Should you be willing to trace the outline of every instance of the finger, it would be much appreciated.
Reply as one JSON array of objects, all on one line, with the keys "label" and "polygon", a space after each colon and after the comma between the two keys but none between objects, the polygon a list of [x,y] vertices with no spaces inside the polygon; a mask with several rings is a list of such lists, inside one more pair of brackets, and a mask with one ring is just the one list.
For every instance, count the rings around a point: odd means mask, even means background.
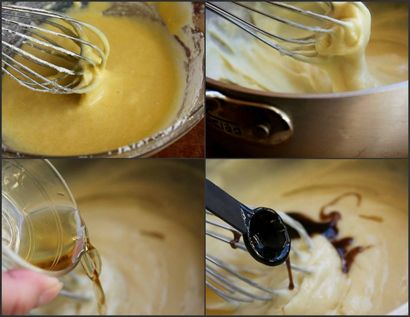
[{"label": "finger", "polygon": [[32,309],[36,307],[47,303],[53,300],[57,296],[63,285],[58,279],[35,272],[22,269],[15,269],[2,273],[2,314],[8,315],[11,314],[17,315],[26,314]]}]

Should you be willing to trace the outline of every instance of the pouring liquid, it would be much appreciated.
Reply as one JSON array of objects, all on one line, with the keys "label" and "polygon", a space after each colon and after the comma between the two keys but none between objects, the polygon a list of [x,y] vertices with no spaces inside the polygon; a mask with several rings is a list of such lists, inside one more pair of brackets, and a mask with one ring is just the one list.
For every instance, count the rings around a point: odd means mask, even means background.
[{"label": "pouring liquid", "polygon": [[95,295],[97,302],[97,308],[100,315],[106,315],[106,305],[105,294],[100,281],[101,267],[101,259],[99,253],[95,247],[87,240],[86,251],[82,256],[81,263],[88,277],[89,277],[93,284]]},{"label": "pouring liquid", "polygon": [[98,250],[89,242],[89,237],[84,225],[79,226],[80,219],[76,210],[62,207],[56,212],[50,213],[50,209],[40,209],[22,218],[20,227],[15,231],[19,233],[19,239],[18,249],[14,251],[22,258],[31,264],[48,271],[59,271],[71,267],[80,261],[86,274],[93,284],[97,305],[98,313],[103,316],[106,312],[105,295],[100,281],[101,265],[101,260]]}]

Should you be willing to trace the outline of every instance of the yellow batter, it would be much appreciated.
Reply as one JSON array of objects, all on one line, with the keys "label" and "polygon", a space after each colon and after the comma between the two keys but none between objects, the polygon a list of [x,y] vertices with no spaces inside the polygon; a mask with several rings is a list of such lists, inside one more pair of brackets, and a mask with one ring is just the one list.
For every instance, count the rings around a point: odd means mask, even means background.
[{"label": "yellow batter", "polygon": [[[333,24],[325,24],[280,10],[269,5],[260,3],[255,4],[260,10],[310,25],[315,24],[333,30],[329,35],[317,35],[315,49],[317,56],[302,62],[280,54],[275,50],[248,35],[232,24],[218,17],[209,19],[207,25],[207,77],[256,89],[277,92],[301,93],[349,91],[381,86],[408,80],[408,2],[391,3],[385,2],[379,3],[343,2],[333,2],[334,9],[330,15],[335,18],[346,23],[346,27]],[[308,34],[304,31],[300,31],[252,12],[250,17],[257,26],[284,37],[302,37]],[[301,7],[316,12],[321,12],[318,8],[318,3],[297,3]]]},{"label": "yellow batter", "polygon": [[[106,296],[107,315],[165,315],[172,314],[181,315],[204,314],[204,280],[203,183],[203,166],[201,162],[153,161],[143,161],[123,160],[119,161],[95,160],[91,162],[73,162],[60,160],[53,162],[67,182],[77,202],[82,216],[87,226],[92,242],[101,254],[102,264],[101,280]],[[90,296],[91,300],[87,302],[78,302],[60,296],[49,305],[36,310],[37,313],[48,314],[93,315],[97,313],[93,290],[89,279],[82,275],[76,284],[71,284],[71,291]],[[80,266],[77,273],[83,272]]]},{"label": "yellow batter", "polygon": [[181,31],[182,26],[192,22],[192,8],[191,4],[166,4],[168,15],[161,11],[161,4],[152,5],[152,9],[157,7],[169,27],[144,16],[125,16],[103,15],[104,11],[111,6],[107,3],[91,3],[85,8],[74,8],[67,12],[70,16],[96,26],[107,36],[110,46],[110,52],[106,66],[98,75],[98,86],[90,92],[80,95],[55,95],[35,92],[23,87],[7,76],[2,77],[3,93],[3,108],[2,112],[3,142],[13,150],[26,153],[44,155],[76,155],[98,153],[112,150],[135,142],[156,133],[168,126],[182,104],[186,76],[184,66],[186,59],[184,51],[173,35]]},{"label": "yellow batter", "polygon": [[[251,303],[243,303],[236,307],[223,301],[207,288],[206,301],[207,312],[213,314],[285,315],[332,314],[336,315],[367,314],[386,314],[406,303],[408,299],[408,225],[407,160],[374,160],[368,161],[346,160],[338,161],[308,160],[295,162],[287,160],[263,160],[257,163],[247,160],[218,160],[207,164],[207,177],[243,202],[252,206],[263,206],[273,208],[278,211],[295,211],[303,213],[318,221],[320,208],[342,194],[355,191],[363,196],[360,205],[356,196],[346,196],[326,211],[338,210],[342,215],[342,219],[339,223],[339,238],[354,237],[354,246],[372,246],[356,257],[348,274],[342,273],[340,259],[335,249],[323,236],[317,235],[312,238],[313,248],[309,249],[305,243],[299,239],[292,241],[292,245],[299,250],[298,255],[291,250],[290,257],[292,263],[314,271],[310,274],[304,274],[293,270],[295,286],[294,290],[288,290],[288,277],[285,265],[271,268],[258,263],[247,253],[235,249],[208,236],[206,242],[207,253],[218,257],[234,266],[254,271],[253,280],[268,288],[279,290],[278,294],[269,302],[255,301]],[[256,292],[253,288],[247,287],[248,291]]]}]

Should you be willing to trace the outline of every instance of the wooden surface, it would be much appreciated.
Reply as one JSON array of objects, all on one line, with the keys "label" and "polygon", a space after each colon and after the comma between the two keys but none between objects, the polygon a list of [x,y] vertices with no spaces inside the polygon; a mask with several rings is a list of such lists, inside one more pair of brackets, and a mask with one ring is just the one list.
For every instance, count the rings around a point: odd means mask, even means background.
[{"label": "wooden surface", "polygon": [[204,158],[205,148],[204,150],[205,141],[204,143],[205,133],[204,120],[201,120],[191,131],[176,142],[171,145],[152,157],[165,158]]}]

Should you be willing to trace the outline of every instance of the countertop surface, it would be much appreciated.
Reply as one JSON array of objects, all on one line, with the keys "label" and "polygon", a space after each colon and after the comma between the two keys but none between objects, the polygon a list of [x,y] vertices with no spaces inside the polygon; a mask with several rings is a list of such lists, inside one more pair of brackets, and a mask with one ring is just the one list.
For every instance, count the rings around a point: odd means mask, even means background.
[{"label": "countertop surface", "polygon": [[205,155],[205,151],[204,147],[205,143],[205,129],[204,120],[201,120],[193,129],[180,139],[152,157],[161,158],[203,158]]}]

